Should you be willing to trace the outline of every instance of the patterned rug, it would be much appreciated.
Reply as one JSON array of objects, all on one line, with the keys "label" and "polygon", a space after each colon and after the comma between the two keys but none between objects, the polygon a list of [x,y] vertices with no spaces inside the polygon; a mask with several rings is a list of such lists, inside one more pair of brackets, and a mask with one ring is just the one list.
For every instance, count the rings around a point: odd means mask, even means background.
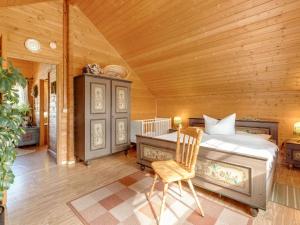
[{"label": "patterned rug", "polygon": [[300,210],[300,188],[298,188],[284,184],[275,183],[273,189],[273,191],[271,201],[288,207]]},{"label": "patterned rug", "polygon": [[[150,189],[153,179],[152,175],[142,172],[137,172],[80,197],[68,203],[68,204],[84,225],[115,225],[119,224],[126,225],[144,225],[157,224],[157,218],[159,214],[162,196],[162,190],[163,186],[161,182],[156,184],[156,188],[150,202],[146,199],[146,194]],[[201,217],[198,212],[195,201],[191,193],[186,188],[183,192],[182,198],[180,197],[177,184],[172,184],[169,189],[166,202],[166,206],[163,217],[163,223],[168,225],[177,224],[194,225],[198,224],[205,225],[252,225],[252,217],[244,215],[223,206],[199,195],[199,199],[204,209],[205,217]]]}]

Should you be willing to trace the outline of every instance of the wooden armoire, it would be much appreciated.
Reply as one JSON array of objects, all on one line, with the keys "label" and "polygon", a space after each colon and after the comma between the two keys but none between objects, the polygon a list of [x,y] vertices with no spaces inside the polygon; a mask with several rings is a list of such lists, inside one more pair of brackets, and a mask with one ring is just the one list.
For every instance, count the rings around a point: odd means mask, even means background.
[{"label": "wooden armoire", "polygon": [[130,146],[130,105],[131,81],[112,78],[104,76],[98,76],[87,74],[74,77],[74,109],[75,153],[77,159],[83,161],[87,164],[93,159],[121,151],[128,150]]}]

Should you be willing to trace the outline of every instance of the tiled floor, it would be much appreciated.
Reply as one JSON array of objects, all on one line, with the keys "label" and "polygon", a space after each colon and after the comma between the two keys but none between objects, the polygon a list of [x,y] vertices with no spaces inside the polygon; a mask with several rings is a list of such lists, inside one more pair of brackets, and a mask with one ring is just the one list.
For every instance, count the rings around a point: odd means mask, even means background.
[{"label": "tiled floor", "polygon": [[[126,225],[137,225],[141,224],[145,225],[156,224],[159,213],[161,202],[161,183],[157,184],[158,188],[155,191],[153,196],[149,202],[145,195],[150,189],[153,179],[150,173],[136,172],[119,180],[80,197],[70,202],[70,206],[81,220],[84,224],[93,225],[115,225],[119,224]],[[205,217],[201,217],[199,213],[194,199],[191,193],[187,190],[183,190],[183,197],[179,196],[178,186],[174,184],[170,187],[167,198],[165,211],[163,217],[164,224],[173,225],[177,224],[194,225],[198,224],[205,225],[248,225],[252,224],[252,218],[207,199],[199,196],[200,201],[205,209]]]}]

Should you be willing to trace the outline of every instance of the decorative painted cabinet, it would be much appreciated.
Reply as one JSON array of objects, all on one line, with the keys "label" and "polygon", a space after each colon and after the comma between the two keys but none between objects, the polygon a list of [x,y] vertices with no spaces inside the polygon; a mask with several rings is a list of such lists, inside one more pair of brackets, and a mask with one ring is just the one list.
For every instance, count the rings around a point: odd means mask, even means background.
[{"label": "decorative painted cabinet", "polygon": [[129,137],[130,131],[130,103],[131,81],[123,80],[101,76],[98,76],[85,74],[74,78],[74,115],[75,137],[75,154],[78,159],[84,161],[87,165],[90,160],[106,155],[125,150],[127,151],[130,145],[130,141]]}]

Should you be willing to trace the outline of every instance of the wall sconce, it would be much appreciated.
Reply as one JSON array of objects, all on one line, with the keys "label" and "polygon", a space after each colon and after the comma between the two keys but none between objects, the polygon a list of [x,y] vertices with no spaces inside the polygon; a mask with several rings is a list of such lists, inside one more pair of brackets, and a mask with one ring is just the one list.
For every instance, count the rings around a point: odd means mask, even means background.
[{"label": "wall sconce", "polygon": [[55,41],[51,41],[49,44],[49,47],[54,50],[55,49],[57,48],[57,43]]},{"label": "wall sconce", "polygon": [[175,116],[173,120],[174,124],[176,128],[181,128],[182,126],[182,118],[179,116]]}]

